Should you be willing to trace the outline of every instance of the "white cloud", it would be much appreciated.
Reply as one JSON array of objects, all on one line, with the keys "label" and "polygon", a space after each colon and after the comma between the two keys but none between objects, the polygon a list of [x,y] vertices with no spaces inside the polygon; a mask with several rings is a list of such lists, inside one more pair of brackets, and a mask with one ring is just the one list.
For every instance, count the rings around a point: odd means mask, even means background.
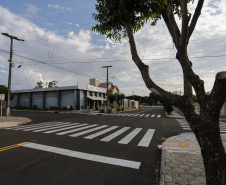
[{"label": "white cloud", "polygon": [[52,4],[48,4],[48,7],[54,9],[58,11],[66,12],[67,11],[72,12],[73,10],[73,8],[71,7],[67,7],[61,6],[57,4],[56,5]]},{"label": "white cloud", "polygon": [[26,10],[25,17],[31,18],[35,15],[37,15],[37,14],[40,10],[35,6],[31,4],[26,4]]},{"label": "white cloud", "polygon": [[[45,82],[55,80],[59,81],[58,86],[76,85],[77,82],[89,83],[89,78],[99,78],[103,83],[106,79],[106,70],[100,67],[108,64],[114,66],[109,69],[109,76],[116,78],[110,80],[117,85],[124,94],[131,95],[134,90],[134,94],[146,95],[150,92],[146,87],[139,71],[131,58],[130,49],[127,39],[122,39],[121,43],[110,40],[88,30],[81,29],[77,32],[68,32],[68,35],[59,35],[50,31],[46,32],[41,28],[24,18],[11,13],[6,9],[0,7],[0,29],[4,32],[14,35],[25,40],[25,42],[15,41],[13,61],[23,62],[21,69],[13,68],[12,89],[22,89],[33,88],[37,82],[41,80]],[[205,81],[205,85],[207,92],[211,90],[217,71],[225,71],[225,57],[203,57],[206,56],[219,56],[225,54],[226,42],[226,27],[224,23],[226,15],[225,5],[225,1],[216,1],[213,6],[209,6],[209,0],[205,4],[196,29],[189,43],[188,52],[194,71]],[[148,22],[135,36],[138,53],[145,63],[150,66],[150,77],[160,86],[168,91],[183,90],[182,82],[183,83],[181,66],[175,58],[176,50],[173,46],[172,40],[162,19],[155,27],[151,27]],[[2,71],[7,71],[9,54],[0,50],[0,66]],[[1,42],[0,49],[9,51],[10,42],[8,38],[0,35]],[[50,5],[48,7],[61,10],[59,5]],[[36,62],[17,56],[17,54],[36,60]],[[99,45],[93,44],[94,37],[100,40],[95,40]],[[59,68],[55,68],[48,65],[53,65]],[[61,70],[60,68],[66,69],[67,71]],[[1,75],[4,81],[5,76]],[[203,58],[194,58],[199,56]],[[37,62],[44,62],[45,64]]]}]

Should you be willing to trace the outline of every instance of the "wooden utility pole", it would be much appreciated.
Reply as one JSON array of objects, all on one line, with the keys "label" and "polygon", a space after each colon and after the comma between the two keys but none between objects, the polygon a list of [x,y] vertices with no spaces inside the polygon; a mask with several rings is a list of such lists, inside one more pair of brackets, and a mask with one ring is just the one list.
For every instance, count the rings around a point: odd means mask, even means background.
[{"label": "wooden utility pole", "polygon": [[113,66],[102,66],[102,68],[107,68],[107,91],[106,96],[107,94],[107,100],[106,104],[107,108],[107,115],[109,113],[108,100],[109,99],[108,96],[108,68]]},{"label": "wooden utility pole", "polygon": [[9,117],[10,117],[10,99],[11,83],[11,77],[12,65],[13,49],[13,39],[20,41],[25,41],[22,39],[20,39],[14,36],[10,35],[7,33],[2,33],[2,35],[9,37],[11,40],[10,53],[9,68],[8,83],[8,96],[7,103],[6,116]]}]

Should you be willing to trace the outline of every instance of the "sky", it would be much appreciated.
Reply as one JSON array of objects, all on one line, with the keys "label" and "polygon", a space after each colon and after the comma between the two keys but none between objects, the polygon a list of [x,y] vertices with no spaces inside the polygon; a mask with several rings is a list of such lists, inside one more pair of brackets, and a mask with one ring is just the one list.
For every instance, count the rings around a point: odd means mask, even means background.
[{"label": "sky", "polygon": [[[54,80],[58,81],[58,86],[75,86],[78,82],[89,84],[89,78],[96,78],[106,83],[106,69],[101,66],[112,65],[109,69],[109,81],[118,86],[121,92],[128,96],[133,94],[143,96],[148,96],[150,92],[145,85],[138,69],[132,60],[129,47],[128,38],[122,39],[121,43],[116,42],[94,32],[91,29],[97,22],[92,18],[92,14],[96,12],[95,8],[96,0],[69,0],[65,1],[55,0],[0,0],[0,32],[15,36],[26,41],[20,41],[14,40],[13,45],[13,59],[14,67],[12,70],[12,90],[29,89],[34,88],[37,82],[42,81],[46,83]],[[188,54],[190,59],[193,64],[193,69],[198,76],[204,80],[206,92],[211,91],[217,71],[226,71],[226,0],[206,0],[195,30],[190,40],[188,48]],[[163,20],[160,20],[156,26],[151,26],[149,21],[140,31],[135,34],[135,39],[139,55],[145,64],[149,65],[150,75],[154,82],[161,87],[168,91],[183,91],[183,82],[181,66],[175,58],[176,54],[176,50]],[[10,47],[10,39],[0,34],[0,84],[8,86],[8,63]],[[197,1],[195,0],[194,4],[189,5],[190,12],[193,16]],[[179,26],[181,25],[179,19],[177,19]]]}]

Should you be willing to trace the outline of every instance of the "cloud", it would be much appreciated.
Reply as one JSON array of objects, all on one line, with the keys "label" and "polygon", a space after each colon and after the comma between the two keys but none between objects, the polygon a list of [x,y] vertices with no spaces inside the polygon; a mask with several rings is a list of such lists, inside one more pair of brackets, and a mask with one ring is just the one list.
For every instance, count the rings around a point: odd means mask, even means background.
[{"label": "cloud", "polygon": [[[23,62],[21,68],[13,68],[12,89],[25,89],[34,88],[35,84],[40,80],[46,82],[54,80],[59,81],[58,86],[67,86],[76,85],[78,81],[88,84],[90,78],[99,78],[103,83],[106,79],[106,70],[100,67],[107,65],[112,65],[113,67],[109,69],[109,75],[110,81],[119,86],[120,91],[130,96],[133,90],[135,95],[148,95],[150,91],[146,87],[140,73],[131,57],[130,48],[127,38],[123,39],[121,43],[115,42],[86,29],[78,28],[78,33],[71,30],[65,34],[58,34],[53,31],[45,31],[30,21],[20,16],[13,14],[8,10],[0,6],[0,29],[4,32],[14,35],[25,40],[25,42],[15,41],[13,61]],[[193,64],[193,69],[205,82],[206,91],[210,91],[213,85],[216,73],[219,71],[225,71],[225,56],[226,46],[226,27],[224,23],[226,15],[225,5],[225,1],[216,1],[214,5],[209,4],[210,0],[207,0],[205,4],[196,28],[189,43],[188,50],[188,54],[190,59]],[[135,34],[135,38],[139,55],[145,64],[149,65],[150,76],[156,84],[169,91],[183,91],[183,85],[182,70],[180,64],[175,58],[176,54],[176,50],[173,45],[172,40],[164,23],[161,19],[156,26],[151,27],[149,22],[137,33]],[[8,63],[9,53],[0,50],[0,64],[1,70],[8,71]],[[10,42],[8,38],[0,35],[1,42],[0,48],[8,52],[10,47]],[[5,75],[1,75],[5,83]],[[49,4],[50,8],[56,7]],[[189,12],[193,13],[194,8]]]},{"label": "cloud", "polygon": [[52,9],[54,9],[58,11],[65,12],[67,11],[72,12],[73,10],[73,8],[71,7],[67,7],[61,6],[57,4],[57,5],[52,4],[48,4],[48,7]]},{"label": "cloud", "polygon": [[31,18],[35,15],[37,15],[37,14],[40,10],[35,6],[31,4],[26,4],[26,10],[25,17]]}]

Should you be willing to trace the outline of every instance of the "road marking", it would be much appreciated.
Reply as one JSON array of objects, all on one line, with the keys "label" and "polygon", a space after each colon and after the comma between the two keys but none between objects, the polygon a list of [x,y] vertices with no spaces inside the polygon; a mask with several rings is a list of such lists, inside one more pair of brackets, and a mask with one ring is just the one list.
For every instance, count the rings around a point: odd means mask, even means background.
[{"label": "road marking", "polygon": [[138,117],[141,117],[145,115],[146,114],[142,114]]},{"label": "road marking", "polygon": [[160,115],[156,116],[159,118],[162,116]]},{"label": "road marking", "polygon": [[155,117],[155,114],[154,114],[150,117]]},{"label": "road marking", "polygon": [[34,143],[30,143],[22,146],[24,147],[31,148],[54,153],[66,156],[82,159],[96,162],[114,165],[119,166],[136,169],[139,169],[140,167],[141,162],[132,161],[121,159],[103,156],[92,154],[81,152],[71,150],[55,147],[39,144]]},{"label": "road marking", "polygon": [[93,125],[86,126],[81,128],[73,129],[71,130],[58,133],[55,134],[58,135],[64,135],[65,134],[74,132],[86,129],[86,128],[90,128],[96,126],[97,126],[97,124],[93,124]]},{"label": "road marking", "polygon": [[72,122],[67,122],[65,123],[59,123],[52,125],[53,124],[42,126],[38,126],[27,128],[24,130],[23,129],[25,128],[21,129],[21,130],[25,131],[29,131],[34,130],[46,128],[51,128],[59,126],[67,125]]},{"label": "road marking", "polygon": [[45,125],[49,125],[56,124],[55,122],[45,122],[47,123],[43,123],[39,124],[41,123],[35,124],[25,126],[21,126],[10,128],[6,128],[8,129],[19,130],[29,128],[41,126]]},{"label": "road marking", "polygon": [[72,124],[73,123],[68,123],[66,124],[62,124],[58,126],[50,127],[46,128],[38,129],[33,130],[33,132],[40,132],[48,130],[51,130],[57,128],[62,128],[66,126],[71,126]]},{"label": "road marking", "polygon": [[137,128],[135,129],[129,134],[121,140],[117,143],[124,144],[128,144],[139,132],[143,129],[141,128]]},{"label": "road marking", "polygon": [[83,124],[75,123],[74,125],[76,126],[72,126],[58,129],[47,131],[42,133],[50,133],[57,132],[70,129],[73,128],[75,128],[87,125],[88,124]]},{"label": "road marking", "polygon": [[131,127],[125,127],[121,129],[106,137],[100,140],[100,141],[104,141],[109,142],[110,141],[124,132],[130,128]]},{"label": "road marking", "polygon": [[139,146],[148,147],[150,143],[153,136],[155,130],[153,129],[148,129],[148,130],[144,136],[138,144],[137,146]]},{"label": "road marking", "polygon": [[113,126],[109,128],[99,132],[93,134],[85,137],[83,138],[88,139],[92,139],[99,136],[111,131],[112,130],[116,129],[117,128],[119,127],[117,126]]},{"label": "road marking", "polygon": [[148,114],[144,117],[149,117],[150,114]]},{"label": "road marking", "polygon": [[101,126],[91,129],[85,131],[70,135],[68,136],[75,137],[86,134],[92,132],[96,130],[99,130],[108,126],[109,125],[105,125]]},{"label": "road marking", "polygon": [[21,143],[13,145],[8,146],[1,148],[0,147],[0,152],[3,151],[15,148],[21,146],[22,146],[30,143],[28,142],[24,142],[22,143]]}]

